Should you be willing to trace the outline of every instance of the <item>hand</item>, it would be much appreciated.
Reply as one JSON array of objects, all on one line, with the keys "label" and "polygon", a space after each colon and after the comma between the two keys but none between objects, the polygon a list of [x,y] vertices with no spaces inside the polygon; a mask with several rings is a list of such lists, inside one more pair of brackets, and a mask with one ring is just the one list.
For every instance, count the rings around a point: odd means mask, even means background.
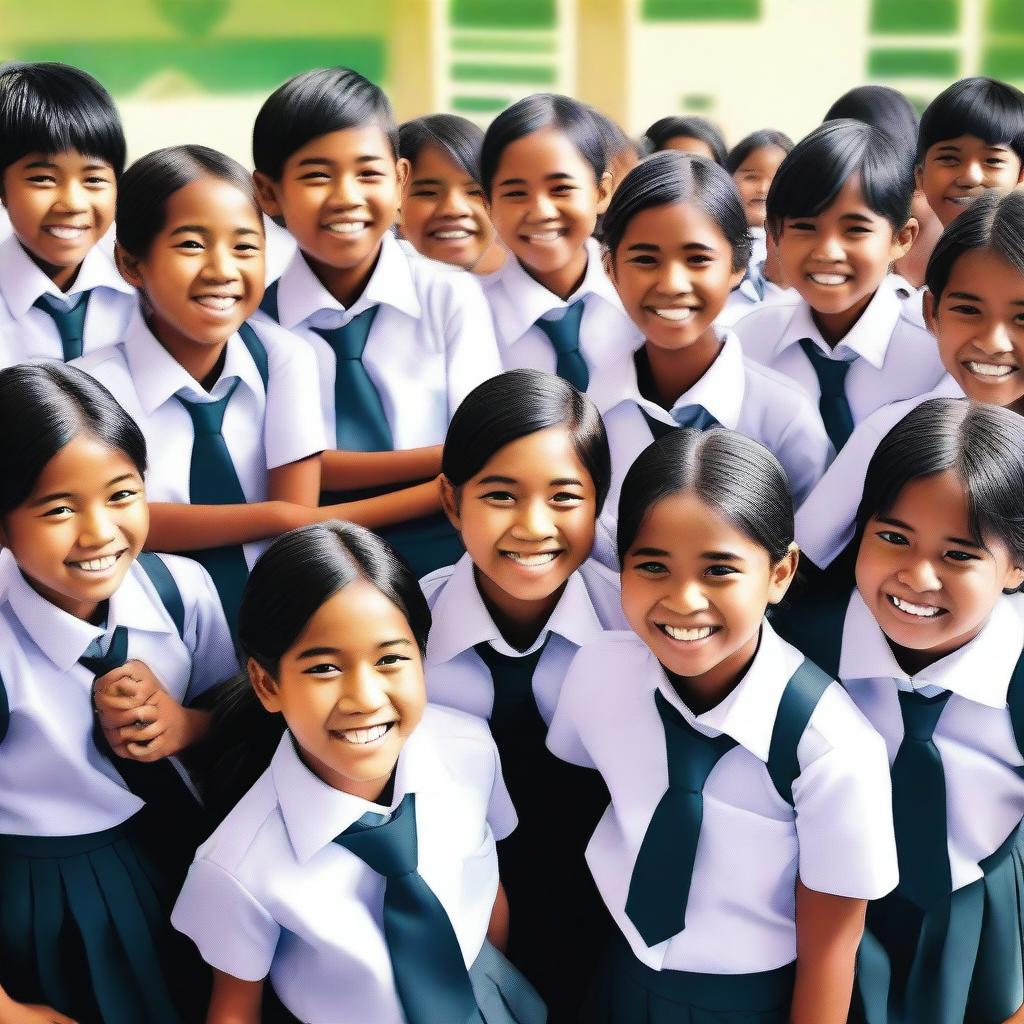
[{"label": "hand", "polygon": [[13,1002],[5,997],[0,1003],[0,1024],[77,1024],[74,1020],[49,1007],[35,1004],[25,1004]]},{"label": "hand", "polygon": [[143,762],[151,762],[177,753],[194,742],[208,716],[203,713],[185,709],[170,696],[148,666],[139,661],[133,660],[95,680],[93,699],[103,730],[112,749],[117,756]]}]

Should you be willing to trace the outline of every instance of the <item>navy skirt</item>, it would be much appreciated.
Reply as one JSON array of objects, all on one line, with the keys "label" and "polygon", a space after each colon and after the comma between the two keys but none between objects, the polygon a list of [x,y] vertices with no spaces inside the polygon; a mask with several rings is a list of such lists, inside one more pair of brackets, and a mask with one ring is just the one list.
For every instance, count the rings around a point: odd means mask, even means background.
[{"label": "navy skirt", "polygon": [[47,1004],[83,1024],[187,1024],[203,1019],[209,991],[207,978],[190,946],[169,925],[169,910],[176,893],[137,840],[142,812],[123,824],[98,833],[65,837],[0,836],[0,983],[16,1001]]},{"label": "navy skirt", "polygon": [[860,948],[853,1010],[849,1019],[856,1024],[1001,1024],[1024,1004],[1024,828],[1019,825],[997,851],[980,863],[984,877],[956,891],[938,905],[923,912],[897,892],[869,905],[866,931]]},{"label": "navy skirt", "polygon": [[591,992],[581,1018],[584,1024],[788,1024],[795,980],[795,962],[777,970],[745,975],[718,975],[651,969],[637,959],[625,939],[619,933],[615,938],[597,982]]}]

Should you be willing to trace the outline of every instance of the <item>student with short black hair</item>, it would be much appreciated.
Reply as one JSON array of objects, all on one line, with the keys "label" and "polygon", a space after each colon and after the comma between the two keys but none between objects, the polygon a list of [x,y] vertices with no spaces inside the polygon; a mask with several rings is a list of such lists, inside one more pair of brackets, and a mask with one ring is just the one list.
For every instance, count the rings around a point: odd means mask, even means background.
[{"label": "student with short black hair", "polygon": [[12,234],[0,244],[0,367],[38,357],[68,361],[119,338],[135,305],[135,291],[121,278],[100,242],[113,222],[118,180],[125,163],[125,142],[118,113],[109,94],[95,79],[79,69],[64,64],[11,62],[0,66],[0,200],[10,219]]},{"label": "student with short black hair", "polygon": [[461,548],[437,504],[425,515],[414,484],[435,478],[440,470],[441,446],[451,415],[467,392],[500,369],[490,318],[477,282],[470,276],[406,254],[392,233],[410,163],[399,155],[399,134],[389,102],[379,87],[349,68],[311,69],[290,79],[267,99],[256,118],[253,134],[254,177],[265,214],[283,219],[299,248],[280,278],[268,288],[262,308],[269,317],[312,345],[319,365],[321,414],[329,448],[323,454],[322,488],[327,502],[389,492],[397,504],[408,494],[408,516],[385,534],[420,575],[460,557]]},{"label": "student with short black hair", "polygon": [[728,151],[724,138],[718,128],[705,118],[697,116],[667,116],[653,123],[644,134],[643,141],[648,153],[669,149],[675,149],[705,157],[724,167],[727,161]]},{"label": "student with short black hair", "polygon": [[528,368],[556,373],[584,393],[600,369],[634,349],[640,340],[603,269],[599,245],[592,235],[612,193],[606,146],[599,118],[589,107],[569,97],[552,94],[537,94],[524,98],[500,113],[486,130],[481,159],[482,182],[490,204],[491,219],[510,256],[501,272],[484,283],[505,369]]},{"label": "student with short black hair", "polygon": [[892,263],[911,249],[918,227],[909,213],[913,183],[906,160],[884,132],[859,121],[840,120],[823,123],[798,144],[782,163],[769,192],[767,228],[778,243],[784,277],[799,297],[753,311],[734,325],[747,356],[794,379],[818,404],[824,425],[837,451],[842,448],[856,424],[882,405],[931,391],[944,374],[932,340],[922,324],[909,316],[886,278]]}]

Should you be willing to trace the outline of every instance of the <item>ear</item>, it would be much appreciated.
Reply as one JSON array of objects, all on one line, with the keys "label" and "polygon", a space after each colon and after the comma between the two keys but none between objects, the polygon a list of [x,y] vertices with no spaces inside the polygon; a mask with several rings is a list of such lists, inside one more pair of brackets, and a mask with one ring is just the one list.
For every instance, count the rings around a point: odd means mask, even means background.
[{"label": "ear", "polygon": [[261,208],[266,215],[272,218],[279,218],[283,216],[281,205],[278,194],[278,184],[266,174],[258,171],[253,171],[253,180]]},{"label": "ear", "polygon": [[602,266],[606,274],[613,283],[617,285],[616,268],[616,264],[614,255],[603,243],[601,246],[601,254]]},{"label": "ear", "polygon": [[923,193],[923,163],[915,164],[914,172],[915,190]]},{"label": "ear", "polygon": [[799,561],[799,549],[795,542],[792,542],[782,559],[772,567],[769,584],[768,601],[770,605],[776,605],[782,600],[789,588],[794,578]]},{"label": "ear", "polygon": [[456,531],[461,533],[461,517],[457,489],[443,473],[439,478],[441,503],[442,509]]},{"label": "ear", "polygon": [[411,171],[411,163],[407,158],[399,157],[396,161],[396,173],[399,190],[403,190],[410,179]]},{"label": "ear", "polygon": [[140,291],[144,290],[144,282],[139,269],[139,261],[126,250],[120,243],[116,241],[114,255],[117,268],[126,282]]},{"label": "ear", "polygon": [[606,170],[597,181],[597,192],[598,196],[597,209],[597,213],[600,215],[605,213],[611,200],[613,190],[612,185],[613,180],[611,172]]},{"label": "ear", "polygon": [[269,712],[275,713],[281,711],[280,701],[276,685],[269,673],[250,656],[246,664],[246,668],[252,688],[263,707]]},{"label": "ear", "polygon": [[1014,566],[1009,569],[1004,579],[1003,590],[1017,590],[1024,582],[1024,567],[1020,567]]},{"label": "ear", "polygon": [[745,266],[738,270],[734,270],[731,275],[729,281],[730,292],[737,287],[746,275],[747,267]]},{"label": "ear", "polygon": [[917,219],[911,216],[898,232],[895,232],[890,254],[890,260],[894,262],[901,259],[909,253],[918,235],[920,229]]},{"label": "ear", "polygon": [[925,324],[930,333],[937,338],[938,334],[937,311],[938,300],[927,287],[922,294],[922,313]]}]

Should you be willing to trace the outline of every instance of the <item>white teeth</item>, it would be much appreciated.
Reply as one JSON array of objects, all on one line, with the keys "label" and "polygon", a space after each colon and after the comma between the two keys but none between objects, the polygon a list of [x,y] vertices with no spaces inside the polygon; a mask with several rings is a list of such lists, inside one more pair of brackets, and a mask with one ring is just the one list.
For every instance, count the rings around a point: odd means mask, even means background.
[{"label": "white teeth", "polygon": [[557,240],[562,233],[558,229],[553,230],[533,233],[527,236],[531,241],[538,242],[544,242]]},{"label": "white teeth", "polygon": [[387,723],[367,728],[347,730],[340,733],[340,737],[347,742],[358,745],[366,745],[374,742],[380,739],[388,732],[389,726]]},{"label": "white teeth", "polygon": [[666,634],[673,639],[680,641],[696,641],[705,639],[712,634],[712,626],[706,626],[689,629],[685,629],[663,624],[661,627]]},{"label": "white teeth", "polygon": [[354,234],[359,233],[364,230],[367,226],[364,222],[340,222],[326,225],[327,230],[340,234]]},{"label": "white teeth", "polygon": [[947,197],[947,200],[957,205],[966,206],[973,202],[976,196],[972,194],[970,195],[964,195]]},{"label": "white teeth", "polygon": [[904,601],[892,595],[887,595],[892,604],[899,609],[909,614],[920,617],[927,618],[935,617],[941,613],[942,609],[930,606],[926,606],[914,604]]},{"label": "white teeth", "polygon": [[531,554],[514,552],[503,552],[504,556],[513,561],[524,566],[533,567],[548,564],[553,561],[558,556],[559,552],[555,551]]},{"label": "white teeth", "polygon": [[688,320],[694,315],[695,310],[688,307],[670,307],[666,308],[651,308],[650,311],[660,318],[676,322],[680,322]]},{"label": "white teeth", "polygon": [[117,559],[117,555],[110,555],[100,558],[71,563],[78,568],[88,571],[103,571],[113,566]]},{"label": "white teeth", "polygon": [[820,285],[829,286],[836,286],[844,284],[847,279],[846,275],[826,273],[812,273],[809,276],[812,281]]},{"label": "white teeth", "polygon": [[67,240],[72,240],[80,238],[88,229],[83,226],[59,226],[55,225],[44,228],[48,233],[60,239]]},{"label": "white teeth", "polygon": [[239,301],[237,297],[229,296],[203,295],[194,300],[205,308],[218,311],[224,311],[230,309]]},{"label": "white teeth", "polygon": [[461,240],[470,237],[470,231],[461,230],[437,231],[433,232],[433,236],[440,240]]},{"label": "white teeth", "polygon": [[972,373],[982,376],[1001,379],[1006,377],[1015,372],[1016,367],[1000,364],[991,364],[972,361],[968,361],[965,365]]}]

